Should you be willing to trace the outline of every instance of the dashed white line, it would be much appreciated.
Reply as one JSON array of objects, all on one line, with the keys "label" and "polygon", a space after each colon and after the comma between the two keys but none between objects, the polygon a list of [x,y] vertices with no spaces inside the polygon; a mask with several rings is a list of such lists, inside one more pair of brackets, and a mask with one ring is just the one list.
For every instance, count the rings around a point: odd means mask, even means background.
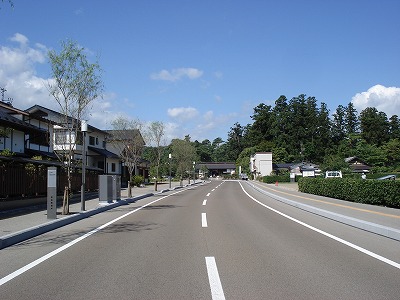
[{"label": "dashed white line", "polygon": [[201,205],[205,206],[207,202],[207,199],[205,199],[204,201],[203,199],[203,204]]},{"label": "dashed white line", "polygon": [[225,300],[225,298],[217,267],[214,257],[205,257],[208,275],[211,292],[212,298],[214,300]]},{"label": "dashed white line", "polygon": [[212,192],[216,190],[214,189],[212,189]]},{"label": "dashed white line", "polygon": [[206,213],[202,213],[202,227],[208,227]]},{"label": "dashed white line", "polygon": [[210,196],[210,194],[209,192],[206,196],[208,196],[206,197]]}]

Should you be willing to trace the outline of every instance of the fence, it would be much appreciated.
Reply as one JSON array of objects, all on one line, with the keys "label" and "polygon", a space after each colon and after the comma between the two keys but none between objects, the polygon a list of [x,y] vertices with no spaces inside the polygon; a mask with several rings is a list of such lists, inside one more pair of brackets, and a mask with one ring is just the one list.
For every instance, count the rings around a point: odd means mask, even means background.
[{"label": "fence", "polygon": [[[47,167],[43,165],[24,164],[5,164],[0,166],[0,199],[4,201],[8,199],[29,197],[44,196],[47,194]],[[62,195],[67,184],[67,175],[64,169],[58,166],[57,171],[57,194]],[[86,171],[86,181],[85,186],[86,190],[98,190],[98,172],[90,171]],[[82,175],[78,169],[71,173],[71,182],[72,192],[81,191]]]}]

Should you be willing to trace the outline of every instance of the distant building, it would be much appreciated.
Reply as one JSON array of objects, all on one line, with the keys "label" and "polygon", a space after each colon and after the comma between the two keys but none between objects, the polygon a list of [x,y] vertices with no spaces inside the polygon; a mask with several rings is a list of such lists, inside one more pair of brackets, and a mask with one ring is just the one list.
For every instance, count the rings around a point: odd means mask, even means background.
[{"label": "distant building", "polygon": [[199,177],[209,176],[212,177],[220,176],[225,175],[231,175],[235,173],[236,171],[236,166],[234,162],[203,162],[195,165],[195,169],[199,171]]},{"label": "distant building", "polygon": [[270,176],[273,170],[272,161],[272,152],[258,152],[256,153],[250,157],[250,171],[253,175],[253,179],[254,179],[260,176]]},{"label": "distant building", "polygon": [[371,167],[362,160],[355,156],[351,157],[345,158],[345,162],[349,164],[349,166],[353,173],[369,173],[371,168]]}]

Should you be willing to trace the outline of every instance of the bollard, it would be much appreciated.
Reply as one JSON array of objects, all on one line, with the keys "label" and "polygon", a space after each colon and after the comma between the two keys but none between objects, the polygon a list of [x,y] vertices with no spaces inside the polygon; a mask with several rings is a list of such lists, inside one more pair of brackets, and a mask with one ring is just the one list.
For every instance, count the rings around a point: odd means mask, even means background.
[{"label": "bollard", "polygon": [[278,181],[276,181],[275,186],[278,186]]}]

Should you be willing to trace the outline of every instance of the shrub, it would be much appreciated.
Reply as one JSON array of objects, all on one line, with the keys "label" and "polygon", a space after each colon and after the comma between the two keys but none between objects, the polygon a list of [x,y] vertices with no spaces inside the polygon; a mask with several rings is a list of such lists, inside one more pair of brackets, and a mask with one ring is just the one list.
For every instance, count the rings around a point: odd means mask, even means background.
[{"label": "shrub", "polygon": [[141,187],[139,186],[143,183],[144,179],[143,176],[138,175],[134,175],[131,179],[131,185],[134,186]]},{"label": "shrub", "polygon": [[301,178],[298,182],[299,191],[312,194],[334,198],[354,202],[392,207],[400,208],[400,182],[389,180],[384,181],[355,179],[351,178],[332,178],[328,179],[322,178]]},{"label": "shrub", "polygon": [[278,181],[279,182],[290,182],[290,178],[289,174],[285,174],[287,175],[276,175],[266,176],[262,177],[262,182],[267,183],[274,183]]}]

